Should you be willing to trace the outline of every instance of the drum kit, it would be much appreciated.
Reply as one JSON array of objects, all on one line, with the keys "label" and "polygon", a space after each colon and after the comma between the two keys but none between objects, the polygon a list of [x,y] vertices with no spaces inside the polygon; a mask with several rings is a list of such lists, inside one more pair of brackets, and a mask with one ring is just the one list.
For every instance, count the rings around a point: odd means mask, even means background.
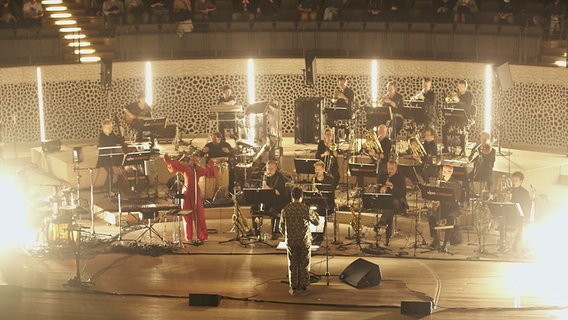
[{"label": "drum kit", "polygon": [[36,240],[38,245],[48,247],[69,245],[73,243],[75,238],[71,229],[71,227],[75,222],[80,210],[76,196],[76,191],[72,188],[62,185],[49,185],[55,189],[53,195],[49,197],[48,201],[41,201],[32,212],[35,212],[33,220],[32,226],[36,228],[38,236]]}]

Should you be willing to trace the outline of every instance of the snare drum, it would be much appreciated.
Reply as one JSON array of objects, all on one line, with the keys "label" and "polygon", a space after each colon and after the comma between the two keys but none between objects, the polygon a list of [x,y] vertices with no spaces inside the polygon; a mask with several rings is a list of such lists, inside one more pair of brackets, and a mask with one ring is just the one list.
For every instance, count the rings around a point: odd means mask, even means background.
[{"label": "snare drum", "polygon": [[73,233],[71,230],[72,223],[57,223],[55,220],[48,225],[47,232],[47,243],[50,245],[67,245],[72,243],[74,238]]}]

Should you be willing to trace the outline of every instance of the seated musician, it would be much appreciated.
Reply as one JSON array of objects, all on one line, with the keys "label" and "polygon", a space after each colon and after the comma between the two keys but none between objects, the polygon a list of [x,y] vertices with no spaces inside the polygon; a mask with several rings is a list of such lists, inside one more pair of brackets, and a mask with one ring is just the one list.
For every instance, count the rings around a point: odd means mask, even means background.
[{"label": "seated musician", "polygon": [[[231,159],[233,149],[230,144],[223,140],[221,132],[216,132],[211,135],[211,141],[204,146],[202,150],[203,154],[207,155],[207,161],[211,160],[217,165],[221,164],[226,163],[228,164]],[[233,193],[234,170],[229,170],[229,188],[228,192]]]},{"label": "seated musician", "polygon": [[[232,93],[231,87],[225,84],[222,88],[222,92],[218,99],[218,105],[232,106],[236,104],[236,100]],[[235,123],[231,121],[222,121],[218,123],[219,127],[219,130],[221,133],[223,141],[230,138],[235,134],[234,129],[235,127]],[[226,134],[226,131],[230,131],[232,134]]]},{"label": "seated musician", "polygon": [[273,202],[266,213],[271,217],[271,222],[272,240],[277,240],[280,234],[279,229],[279,225],[280,213],[284,206],[290,202],[289,190],[286,185],[288,180],[278,169],[278,163],[274,160],[269,160],[266,164],[265,173],[263,179],[262,189],[274,190],[275,197]]},{"label": "seated musician", "polygon": [[[102,121],[101,127],[102,125],[101,131],[99,134],[97,146],[98,148],[102,148],[118,146],[122,147],[122,150],[118,150],[119,153],[124,151],[126,145],[123,136],[123,128],[119,126],[120,135],[115,134],[113,131],[113,124],[110,119],[106,119]],[[107,173],[109,177],[108,182],[110,190],[116,182],[115,177],[119,177],[120,169],[116,167],[106,167]],[[116,152],[118,151],[109,150],[107,151],[99,150],[99,154],[104,153]]]},{"label": "seated musician", "polygon": [[137,95],[137,101],[132,102],[124,109],[125,117],[125,121],[130,127],[136,131],[136,142],[142,141],[143,137],[143,125],[141,120],[145,118],[152,118],[152,111],[151,107],[147,104],[145,94],[142,90]]},{"label": "seated musician", "polygon": [[334,139],[333,132],[331,128],[327,127],[324,131],[323,139],[319,141],[316,153],[315,158],[323,161],[325,165],[325,172],[333,177],[334,185],[338,185],[340,178],[338,161],[337,160],[338,155],[337,146]]},{"label": "seated musician", "polygon": [[193,234],[193,226],[195,222],[197,233],[197,239],[196,243],[200,244],[208,238],[203,200],[201,195],[201,191],[198,185],[198,181],[201,176],[205,176],[211,178],[215,177],[213,162],[209,161],[206,168],[199,165],[199,157],[195,153],[187,164],[179,161],[171,160],[168,154],[164,153],[164,160],[170,172],[178,172],[183,174],[184,184],[182,192],[184,196],[182,204],[182,209],[192,211],[189,215],[184,216],[185,226],[186,240],[192,240]]},{"label": "seated musician", "polygon": [[386,234],[385,245],[389,247],[392,233],[394,214],[401,214],[406,213],[407,206],[406,195],[406,185],[404,176],[398,173],[398,164],[394,161],[389,161],[387,165],[387,172],[379,176],[378,183],[381,186],[378,193],[385,194],[391,194],[393,199],[393,210],[386,210],[381,217],[380,223],[387,225]]},{"label": "seated musician", "polygon": [[[430,234],[433,240],[430,246],[435,249],[438,249],[440,245],[440,241],[439,236],[435,228],[440,222],[442,219],[446,219],[445,225],[450,226],[455,224],[455,220],[459,213],[459,202],[461,199],[461,187],[458,181],[452,176],[454,170],[452,166],[448,164],[444,164],[442,171],[442,179],[440,182],[440,187],[453,189],[454,201],[441,201],[435,212],[429,215],[428,219],[429,223]],[[452,238],[454,230],[452,229],[445,229],[444,242],[442,247],[442,251],[445,251],[449,249],[450,239]]]},{"label": "seated musician", "polygon": [[[448,107],[464,110],[468,119],[473,119],[475,112],[472,104],[473,98],[473,94],[468,89],[468,84],[466,80],[459,80],[457,84],[457,92],[453,92],[445,99],[448,104]],[[449,147],[455,145],[456,143],[449,143],[449,135],[461,140],[457,142],[461,148],[460,155],[465,155],[465,148],[467,137],[466,124],[462,123],[455,123],[447,121],[442,128],[442,137],[444,148],[442,153],[450,153]]]},{"label": "seated musician", "polygon": [[439,174],[439,170],[438,165],[434,163],[434,159],[438,154],[437,144],[435,140],[435,130],[429,128],[424,131],[424,138],[423,147],[426,152],[425,156],[421,160],[423,165],[421,175],[425,183],[429,183],[430,178],[437,178]]},{"label": "seated musician", "polygon": [[[327,214],[332,214],[335,210],[335,194],[334,194],[336,186],[334,183],[334,179],[330,175],[326,174],[325,169],[325,165],[323,161],[319,161],[314,164],[314,169],[315,175],[313,179],[314,186],[316,190],[322,191],[326,191],[330,192],[327,201],[327,208],[322,208],[327,210]],[[324,216],[326,215],[326,210],[318,210],[319,215]]]},{"label": "seated musician", "polygon": [[496,151],[490,144],[491,137],[489,133],[483,130],[480,134],[480,141],[472,150],[468,158],[470,162],[474,162],[473,170],[470,174],[470,180],[472,181],[481,183],[481,191],[487,191],[491,192],[494,180],[493,173],[493,169],[496,158]]},{"label": "seated musician", "polygon": [[391,107],[392,109],[393,117],[391,126],[394,131],[395,136],[402,129],[403,123],[403,119],[400,113],[404,105],[403,98],[401,94],[397,92],[397,83],[392,81],[387,83],[387,93],[380,98],[378,104],[384,107]]},{"label": "seated musician", "polygon": [[518,230],[513,241],[512,247],[512,251],[516,252],[518,247],[521,243],[523,235],[523,228],[524,224],[531,222],[531,201],[530,195],[527,189],[522,186],[524,179],[524,175],[521,171],[517,171],[512,174],[511,179],[512,183],[512,187],[507,190],[507,193],[509,196],[508,200],[511,202],[520,204],[522,211],[522,216],[509,222],[510,225],[516,226]]}]

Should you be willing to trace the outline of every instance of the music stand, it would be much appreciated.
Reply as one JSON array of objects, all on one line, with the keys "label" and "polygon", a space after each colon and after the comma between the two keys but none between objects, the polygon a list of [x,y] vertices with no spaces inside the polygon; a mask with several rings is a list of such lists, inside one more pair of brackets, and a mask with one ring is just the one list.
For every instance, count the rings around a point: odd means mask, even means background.
[{"label": "music stand", "polygon": [[[263,243],[271,247],[273,246],[267,243],[266,243],[262,236],[261,229],[264,216],[271,216],[267,213],[275,198],[275,191],[271,189],[245,188],[241,191],[243,191],[245,201],[245,205],[251,206],[251,215],[253,222],[253,226],[255,226],[259,229],[254,231],[256,232],[258,237],[258,242]],[[252,207],[258,208],[258,212],[253,215]],[[256,223],[255,222],[256,219],[258,219]]]},{"label": "music stand", "polygon": [[[507,243],[507,226],[513,225],[521,220],[524,215],[521,207],[519,203],[507,202],[488,202],[487,204],[492,217],[497,218],[501,218],[502,225],[500,227],[500,234],[503,238],[499,241],[501,244],[500,251],[506,251]],[[518,228],[522,228],[522,224],[523,223],[519,223],[521,226]]]},{"label": "music stand", "polygon": [[332,191],[303,191],[302,202],[309,206],[314,206],[318,209],[316,210],[320,216],[327,216],[329,207],[329,200],[332,195]]},{"label": "music stand", "polygon": [[108,175],[108,187],[107,194],[110,199],[112,195],[113,172],[112,167],[117,166],[121,166],[124,156],[122,146],[111,146],[109,147],[98,147],[98,156],[96,166],[96,168],[106,168]]},{"label": "music stand", "polygon": [[[134,152],[125,153],[122,160],[122,166],[138,166],[142,165],[143,167],[144,162],[149,160],[151,155],[151,151],[138,151]],[[139,179],[139,170],[135,170],[134,186],[138,187]],[[148,177],[144,174],[146,182],[146,191],[149,199],[149,181]],[[139,191],[135,188],[136,192]],[[126,180],[129,180],[128,176]]]},{"label": "music stand", "polygon": [[382,107],[366,107],[366,129],[371,129],[381,124],[385,124],[393,118],[392,109],[390,106],[385,107],[381,106]]},{"label": "music stand", "polygon": [[425,115],[423,107],[424,101],[420,101],[416,100],[410,102],[415,105],[408,106],[404,106],[401,111],[401,115],[402,114],[404,118],[414,119],[414,121],[418,124],[424,124],[424,119]]},{"label": "music stand", "polygon": [[336,105],[332,107],[328,107],[324,109],[324,114],[325,112],[327,116],[327,120],[333,120],[331,121],[342,120],[350,120],[352,117],[352,112],[350,107],[348,106],[342,106]]},{"label": "music stand", "polygon": [[140,119],[140,122],[142,127],[142,131],[146,131],[150,132],[150,149],[154,149],[154,137],[157,132],[166,128],[166,124],[167,120],[166,118],[148,118],[146,119]]},{"label": "music stand", "polygon": [[441,111],[446,121],[452,124],[460,126],[464,126],[467,125],[468,121],[467,115],[465,109],[459,108],[445,108]]},{"label": "music stand", "polygon": [[319,161],[321,161],[319,159],[305,158],[295,158],[294,161],[295,170],[297,175],[304,174],[315,174],[314,168],[314,164]]},{"label": "music stand", "polygon": [[[357,177],[357,181],[361,180],[362,182],[364,177],[376,177],[378,168],[377,169],[377,164],[378,163],[375,162],[371,163],[348,163],[349,175]],[[358,186],[361,187],[363,186]]]}]

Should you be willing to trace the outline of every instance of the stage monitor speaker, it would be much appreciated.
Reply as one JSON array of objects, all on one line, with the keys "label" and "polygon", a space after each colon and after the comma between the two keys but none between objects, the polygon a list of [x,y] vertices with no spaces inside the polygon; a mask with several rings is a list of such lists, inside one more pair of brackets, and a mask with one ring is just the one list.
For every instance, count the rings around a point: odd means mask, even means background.
[{"label": "stage monitor speaker", "polygon": [[189,296],[189,306],[219,306],[221,298],[221,296],[217,294],[194,294],[190,293]]},{"label": "stage monitor speaker", "polygon": [[41,145],[42,151],[47,153],[52,152],[60,151],[61,147],[61,141],[58,139],[54,140],[48,140],[42,141]]},{"label": "stage monitor speaker", "polygon": [[301,97],[295,100],[295,127],[294,136],[296,144],[313,143],[318,143],[321,138],[322,122],[322,117],[321,106],[323,98]]},{"label": "stage monitor speaker", "polygon": [[495,66],[495,71],[497,79],[498,84],[501,91],[505,91],[513,87],[513,82],[509,64],[506,62],[496,67]]},{"label": "stage monitor speaker", "polygon": [[105,87],[110,87],[112,82],[112,61],[107,59],[103,59],[102,61],[101,59],[101,73],[100,78],[101,86],[107,88]]},{"label": "stage monitor speaker", "polygon": [[316,77],[316,65],[315,63],[316,59],[315,55],[306,55],[305,60],[305,84],[308,86],[313,86],[315,85]]},{"label": "stage monitor speaker", "polygon": [[429,315],[432,313],[433,305],[432,301],[401,301],[401,314],[416,315],[424,316],[425,315]]},{"label": "stage monitor speaker", "polygon": [[344,282],[356,288],[360,289],[379,285],[382,278],[382,274],[378,265],[363,259],[359,258],[350,264],[341,274],[339,278]]}]

